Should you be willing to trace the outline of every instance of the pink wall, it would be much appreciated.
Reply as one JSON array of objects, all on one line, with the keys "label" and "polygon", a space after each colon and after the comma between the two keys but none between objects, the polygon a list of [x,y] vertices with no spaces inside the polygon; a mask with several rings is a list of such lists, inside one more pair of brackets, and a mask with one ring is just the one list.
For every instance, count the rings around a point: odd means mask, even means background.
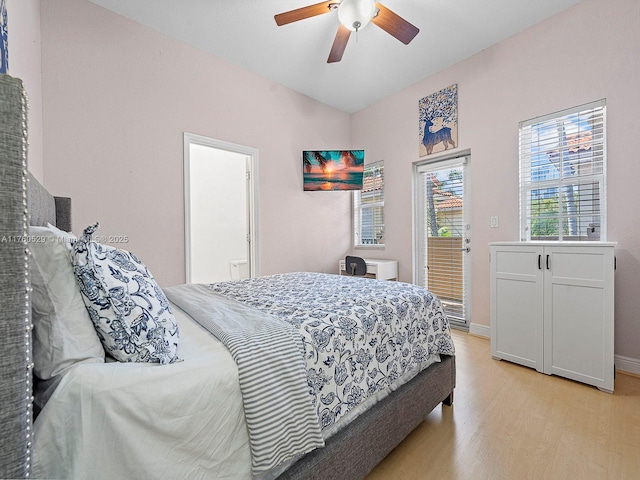
[{"label": "pink wall", "polygon": [[29,99],[28,125],[29,131],[29,148],[28,152],[29,164],[29,169],[37,179],[43,182],[43,128],[42,105],[41,61],[40,4],[40,0],[7,0],[8,43],[9,53],[9,74],[22,80]]},{"label": "pink wall", "polygon": [[[368,156],[385,160],[386,194],[387,246],[384,257],[399,259],[401,280],[412,280],[412,199],[411,195],[412,163],[418,160],[417,133],[417,103],[418,99],[457,82],[459,94],[459,151],[469,149],[471,153],[473,254],[472,259],[472,322],[480,332],[490,325],[488,242],[519,239],[518,156],[518,122],[603,98],[607,100],[608,146],[608,240],[618,242],[616,282],[616,354],[640,361],[640,224],[635,209],[640,203],[640,167],[636,144],[640,95],[638,80],[640,76],[640,3],[636,0],[585,0],[566,11],[355,114],[352,121],[353,142],[366,148]],[[491,215],[499,215],[500,228],[489,228]]]},{"label": "pink wall", "polygon": [[42,59],[46,161],[44,166],[46,187],[55,194],[72,196],[74,232],[99,219],[102,234],[129,235],[130,242],[122,247],[139,254],[162,286],[184,282],[183,139],[184,131],[259,149],[260,274],[302,270],[336,272],[338,259],[349,249],[351,198],[348,192],[303,192],[301,152],[305,148],[350,148],[350,116],[111,12],[84,0],[59,0],[42,3]]},{"label": "pink wall", "polygon": [[[640,96],[636,81],[640,76],[640,4],[635,0],[589,0],[351,116],[330,108],[258,76],[100,8],[84,0],[61,0],[42,4],[45,185],[55,193],[73,196],[76,231],[94,220],[101,220],[104,234],[128,234],[132,241],[125,247],[140,254],[163,285],[178,283],[184,279],[182,161],[182,132],[187,131],[260,149],[260,254],[262,274],[296,270],[335,271],[335,264],[351,246],[351,200],[347,193],[303,193],[299,152],[305,148],[364,146],[370,160],[385,159],[386,197],[386,249],[374,252],[376,257],[399,259],[401,280],[412,281],[412,163],[417,161],[417,99],[457,82],[459,93],[459,151],[471,151],[473,247],[472,262],[472,325],[480,332],[489,332],[489,281],[488,242],[518,239],[518,122],[606,97],[608,110],[608,239],[618,242],[616,284],[616,354],[640,363],[640,227],[632,208],[640,203],[640,162],[636,162],[635,129]],[[489,216],[500,216],[500,229],[489,229]]]}]

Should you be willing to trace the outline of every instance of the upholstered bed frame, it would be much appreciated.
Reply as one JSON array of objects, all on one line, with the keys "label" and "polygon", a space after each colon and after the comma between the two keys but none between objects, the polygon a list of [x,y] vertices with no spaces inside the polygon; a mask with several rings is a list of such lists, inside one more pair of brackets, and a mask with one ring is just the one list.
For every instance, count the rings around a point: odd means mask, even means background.
[{"label": "upholstered bed frame", "polygon": [[[49,222],[66,231],[71,231],[71,202],[69,198],[51,196],[26,169],[26,100],[20,80],[0,74],[0,242],[0,401],[0,478],[27,478],[30,472],[32,408],[31,357],[31,313],[29,293],[30,288],[28,262],[28,225],[45,225]],[[451,405],[455,380],[455,357],[442,356],[442,361],[433,365],[363,414],[328,440],[325,448],[316,450],[302,458],[278,478],[284,479],[361,479],[413,430],[441,402]]]},{"label": "upholstered bed frame", "polygon": [[30,476],[32,408],[31,314],[28,239],[28,226],[52,224],[69,232],[71,225],[71,202],[69,198],[52,197],[27,170],[27,100],[21,80],[0,74],[0,439],[0,478],[26,478]]},{"label": "upholstered bed frame", "polygon": [[424,420],[429,413],[441,403],[452,406],[455,383],[455,357],[442,356],[442,361],[431,366],[419,374],[412,380],[387,397],[328,440],[325,447],[311,452],[296,463],[279,478],[301,480],[305,479],[326,480],[362,479],[410,433]]}]

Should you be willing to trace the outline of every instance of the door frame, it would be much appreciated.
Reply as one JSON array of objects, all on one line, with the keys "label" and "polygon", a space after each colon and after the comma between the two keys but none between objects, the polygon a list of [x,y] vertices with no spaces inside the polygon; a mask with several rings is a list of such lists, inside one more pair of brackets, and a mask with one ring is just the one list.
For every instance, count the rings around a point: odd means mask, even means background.
[{"label": "door frame", "polygon": [[213,148],[239,154],[247,155],[247,193],[249,256],[249,271],[250,277],[259,277],[259,234],[258,227],[259,223],[258,192],[258,149],[200,135],[184,132],[183,137],[183,151],[184,175],[183,182],[184,188],[185,268],[185,282],[190,284],[191,276],[191,255],[190,246],[191,242],[190,199],[190,145],[194,144]]},{"label": "door frame", "polygon": [[[423,285],[424,274],[421,270],[421,262],[427,263],[421,248],[421,225],[426,213],[423,202],[419,202],[421,186],[419,168],[427,166],[437,169],[446,168],[457,163],[465,162],[464,189],[464,208],[463,212],[465,225],[469,227],[468,237],[472,240],[471,213],[471,203],[465,199],[471,199],[471,176],[470,172],[471,154],[470,148],[461,151],[453,152],[413,162],[412,168],[413,172],[412,185],[412,261],[413,267],[412,282],[417,285]],[[472,297],[471,292],[472,284],[471,270],[473,250],[473,241],[469,244],[470,250],[466,255],[463,274],[466,288],[464,292],[465,324],[451,322],[451,325],[466,331],[470,328],[472,315]]]}]

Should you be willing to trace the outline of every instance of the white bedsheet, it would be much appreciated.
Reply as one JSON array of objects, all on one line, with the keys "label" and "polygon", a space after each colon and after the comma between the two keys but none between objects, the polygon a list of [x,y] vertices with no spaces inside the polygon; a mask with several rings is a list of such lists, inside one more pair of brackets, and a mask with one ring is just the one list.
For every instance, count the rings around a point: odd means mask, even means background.
[{"label": "white bedsheet", "polygon": [[[38,479],[119,480],[194,479],[251,480],[251,455],[236,364],[225,346],[178,307],[172,304],[180,331],[179,363],[167,365],[109,362],[102,364],[80,364],[66,374],[34,423],[34,435],[32,477]],[[412,369],[396,380],[393,388],[387,387],[353,408],[349,415],[322,432],[325,440],[344,427],[362,413],[415,376],[417,369]],[[286,469],[292,462],[287,462],[260,476],[258,480],[271,480]],[[441,360],[435,354],[422,366]]]},{"label": "white bedsheet", "polygon": [[170,365],[110,363],[79,365],[65,376],[34,424],[33,478],[94,479],[250,479],[251,459],[236,366],[228,350],[180,309],[173,306],[179,324],[181,340],[179,352],[182,362]]}]

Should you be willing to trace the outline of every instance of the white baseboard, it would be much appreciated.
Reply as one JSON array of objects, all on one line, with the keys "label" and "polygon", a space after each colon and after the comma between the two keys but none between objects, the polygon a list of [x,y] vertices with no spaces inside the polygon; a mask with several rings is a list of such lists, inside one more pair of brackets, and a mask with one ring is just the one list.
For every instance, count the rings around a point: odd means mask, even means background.
[{"label": "white baseboard", "polygon": [[491,330],[489,326],[471,323],[470,324],[469,329],[469,333],[475,335],[489,339]]},{"label": "white baseboard", "polygon": [[636,375],[640,376],[640,359],[636,359],[619,355],[614,356],[615,367],[616,371],[627,372]]},{"label": "white baseboard", "polygon": [[[619,355],[614,356],[615,367],[616,371],[626,372],[631,374],[640,376],[640,359],[631,358]],[[469,333],[478,336],[490,339],[491,328],[489,326],[471,323],[469,329]]]}]

